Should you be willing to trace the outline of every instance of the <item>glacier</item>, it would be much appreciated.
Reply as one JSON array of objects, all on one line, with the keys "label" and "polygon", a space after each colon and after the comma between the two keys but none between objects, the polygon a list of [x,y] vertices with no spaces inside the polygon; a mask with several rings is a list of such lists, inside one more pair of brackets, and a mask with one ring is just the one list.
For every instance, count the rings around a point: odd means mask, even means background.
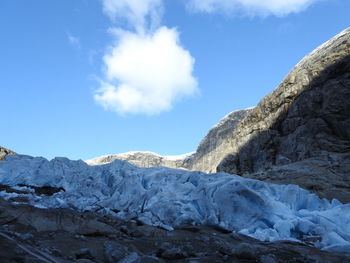
[{"label": "glacier", "polygon": [[[0,163],[0,184],[11,186],[17,189],[24,189],[26,193],[14,193],[0,192],[0,196],[6,199],[16,196],[26,196],[30,204],[40,208],[68,208],[83,211],[89,210],[113,215],[126,220],[138,220],[145,224],[161,227],[170,230],[182,225],[210,225],[253,237],[262,241],[271,241],[288,240],[307,243],[324,250],[344,252],[350,251],[350,204],[343,204],[336,200],[329,201],[321,198],[295,185],[277,185],[224,173],[209,174],[172,169],[164,167],[140,168],[119,160],[104,165],[90,166],[81,160],[73,161],[66,158],[56,158],[50,161],[44,158],[21,155],[6,156],[6,161]],[[35,194],[30,186],[47,186],[64,189],[50,196]]]}]

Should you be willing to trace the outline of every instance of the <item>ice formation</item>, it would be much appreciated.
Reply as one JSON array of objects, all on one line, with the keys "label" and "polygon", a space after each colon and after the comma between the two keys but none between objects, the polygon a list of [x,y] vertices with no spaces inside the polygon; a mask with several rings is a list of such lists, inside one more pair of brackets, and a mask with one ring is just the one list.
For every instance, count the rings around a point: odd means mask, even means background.
[{"label": "ice formation", "polygon": [[[18,155],[6,157],[7,161],[0,163],[0,183],[16,187],[20,185],[61,187],[65,189],[51,196],[36,196],[32,193],[25,194],[30,198],[31,204],[43,208],[63,207],[81,210],[91,210],[109,213],[127,220],[136,218],[146,224],[160,226],[170,230],[177,226],[185,224],[202,225],[214,225],[265,241],[288,240],[298,241],[313,240],[315,246],[325,250],[340,251],[350,251],[350,204],[342,204],[336,200],[329,202],[295,185],[276,185],[223,173],[209,174],[160,167],[150,168],[139,168],[122,161],[116,161],[107,165],[91,166],[82,161],[72,161],[65,158],[56,158],[50,161],[42,158]],[[19,194],[0,192],[4,198]]]}]

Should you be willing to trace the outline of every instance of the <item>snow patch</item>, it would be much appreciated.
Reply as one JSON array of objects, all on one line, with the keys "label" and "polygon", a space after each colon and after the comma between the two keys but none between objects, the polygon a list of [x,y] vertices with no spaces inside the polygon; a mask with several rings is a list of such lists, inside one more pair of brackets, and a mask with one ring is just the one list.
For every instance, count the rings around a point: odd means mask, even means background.
[{"label": "snow patch", "polygon": [[[221,118],[219,122],[213,126],[212,127],[209,131],[208,134],[211,130],[216,129],[220,127],[224,124],[230,119],[231,115],[237,112],[241,111],[243,110],[242,109],[240,110],[236,110],[231,112],[227,114],[222,118]],[[254,107],[249,107],[245,109],[243,109],[244,110],[251,110],[255,108],[257,106],[252,106]]]}]

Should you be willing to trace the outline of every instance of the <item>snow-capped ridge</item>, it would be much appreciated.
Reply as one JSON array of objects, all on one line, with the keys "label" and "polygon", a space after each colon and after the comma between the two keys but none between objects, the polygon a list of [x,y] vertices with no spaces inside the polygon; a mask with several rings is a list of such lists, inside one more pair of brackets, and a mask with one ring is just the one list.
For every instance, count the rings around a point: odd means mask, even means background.
[{"label": "snow-capped ridge", "polygon": [[113,154],[105,155],[84,161],[90,165],[97,165],[106,164],[114,161],[115,160],[122,160],[127,161],[134,164],[142,167],[163,166],[167,166],[175,168],[181,168],[176,166],[176,162],[180,162],[185,160],[191,157],[194,153],[194,152],[178,155],[161,155],[157,153],[149,151],[131,151],[123,153],[117,154]]},{"label": "snow-capped ridge", "polygon": [[211,130],[219,128],[223,125],[229,120],[231,116],[238,113],[242,111],[249,111],[255,108],[257,106],[253,106],[243,109],[235,110],[230,112],[220,119],[219,122],[218,122],[210,128],[208,133],[210,133]]},{"label": "snow-capped ridge", "polygon": [[214,126],[209,130],[207,134],[200,143],[196,151],[179,155],[161,155],[157,153],[149,151],[131,151],[123,153],[105,155],[87,160],[85,162],[90,165],[99,165],[106,164],[118,159],[126,161],[140,167],[149,167],[164,166],[172,168],[190,170],[201,170],[200,167],[196,167],[196,163],[199,158],[204,155],[210,155],[213,150],[220,144],[225,141],[227,136],[232,132],[240,121],[250,114],[254,107],[250,107],[246,109],[233,111],[225,116]]},{"label": "snow-capped ridge", "polygon": [[161,155],[157,153],[149,151],[131,151],[127,152],[118,154],[114,154],[114,155],[118,155],[124,157],[128,157],[135,154],[148,154],[156,156],[164,159],[171,160],[182,160],[187,158],[193,154],[194,152],[187,153],[179,155]]}]

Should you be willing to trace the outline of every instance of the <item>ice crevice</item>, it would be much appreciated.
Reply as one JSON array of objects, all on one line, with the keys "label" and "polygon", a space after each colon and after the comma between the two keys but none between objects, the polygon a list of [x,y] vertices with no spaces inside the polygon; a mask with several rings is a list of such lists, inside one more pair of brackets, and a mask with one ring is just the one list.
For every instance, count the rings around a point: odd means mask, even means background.
[{"label": "ice crevice", "polygon": [[[312,240],[314,246],[325,250],[350,252],[350,204],[343,204],[336,200],[329,202],[295,185],[276,185],[224,173],[208,174],[160,167],[148,168],[139,168],[122,161],[116,161],[107,165],[91,166],[82,161],[74,161],[64,158],[56,158],[50,161],[46,159],[20,155],[6,156],[6,161],[0,163],[0,184],[16,187],[25,185],[41,187],[45,186],[65,189],[49,196],[37,196],[30,192],[26,195],[30,204],[43,208],[56,208],[63,207],[84,211],[88,210],[111,214],[126,220],[137,219],[146,224],[163,227],[169,230],[182,225],[211,225],[250,236],[264,241],[291,240],[301,242]],[[1,191],[0,196],[9,199],[17,194]]]}]

